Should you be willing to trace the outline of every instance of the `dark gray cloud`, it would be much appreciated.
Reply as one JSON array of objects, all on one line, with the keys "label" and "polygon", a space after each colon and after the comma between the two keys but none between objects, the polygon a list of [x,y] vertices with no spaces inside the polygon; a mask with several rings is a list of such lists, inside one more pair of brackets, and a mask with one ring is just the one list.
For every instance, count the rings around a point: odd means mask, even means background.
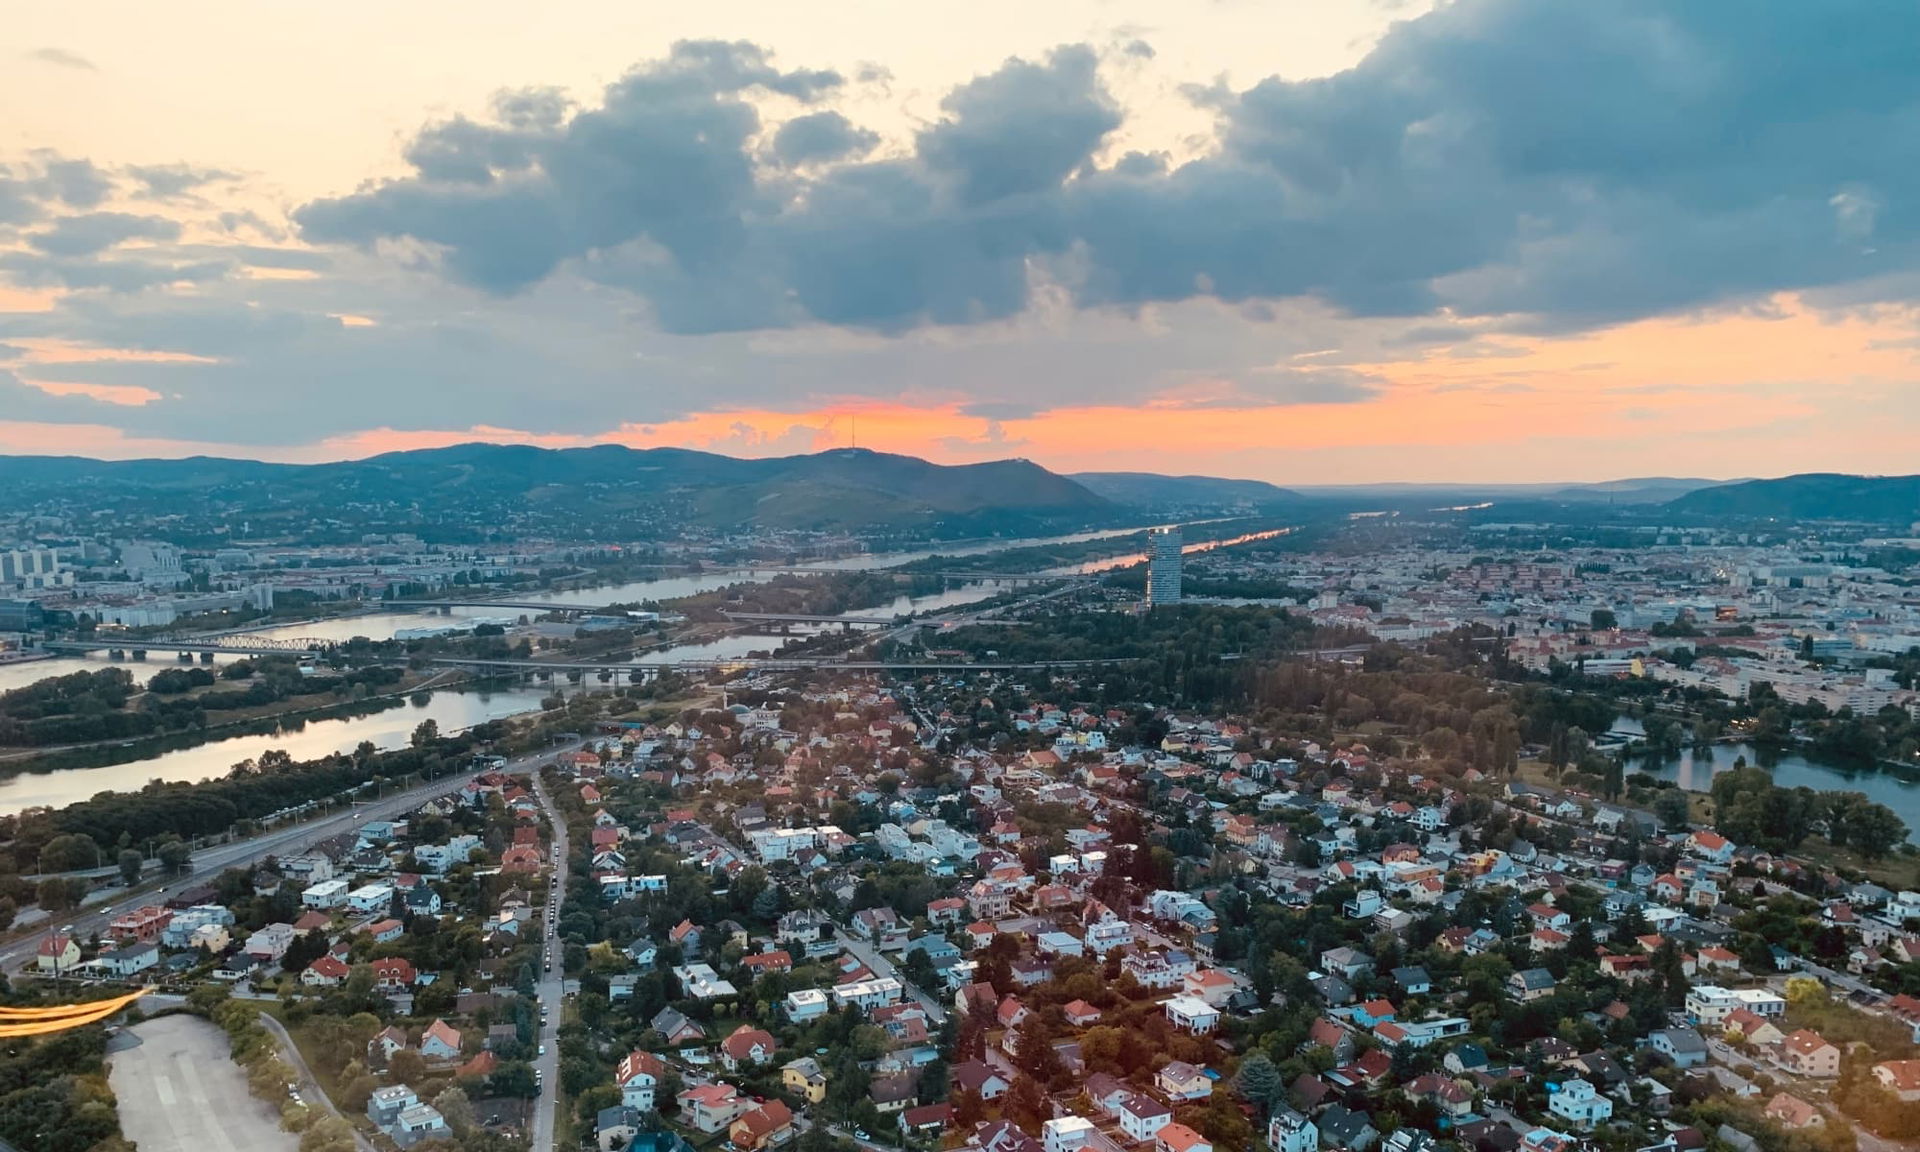
[{"label": "dark gray cloud", "polygon": [[117,212],[94,212],[60,218],[49,227],[28,237],[28,243],[34,248],[49,255],[64,257],[92,256],[132,240],[172,241],[182,234],[179,222],[165,217]]},{"label": "dark gray cloud", "polygon": [[917,141],[920,158],[932,171],[958,179],[963,201],[973,204],[1058,190],[1065,178],[1089,161],[1106,136],[1121,124],[1120,111],[1097,78],[1097,58],[1086,45],[1057,49],[1044,64],[1012,59],[994,73],[967,83],[948,95],[941,105],[947,117],[921,133]]},{"label": "dark gray cloud", "polygon": [[104,201],[114,188],[114,180],[87,159],[69,159],[43,153],[41,171],[36,183],[44,200],[56,200],[74,209],[91,209]]},{"label": "dark gray cloud", "polygon": [[47,255],[31,252],[0,252],[0,272],[14,282],[27,287],[84,290],[100,289],[111,292],[130,293],[168,285],[206,282],[222,278],[234,269],[233,260],[183,261],[164,259],[102,258],[96,255],[74,256]]},{"label": "dark gray cloud", "polygon": [[195,193],[209,184],[237,179],[239,174],[219,169],[198,167],[183,163],[155,165],[133,165],[125,170],[138,186],[134,194],[139,198],[160,201],[192,199]]},{"label": "dark gray cloud", "polygon": [[829,110],[796,117],[782,125],[775,133],[771,146],[774,156],[783,164],[789,166],[842,160],[864,156],[877,146],[880,140],[878,133],[856,126],[841,113]]},{"label": "dark gray cloud", "polygon": [[457,120],[425,129],[407,149],[414,175],[299,211],[307,239],[368,246],[385,237],[424,241],[445,274],[491,293],[517,292],[567,266],[645,297],[659,323],[681,332],[780,327],[819,321],[885,330],[1003,318],[1025,309],[1036,273],[1062,282],[1080,305],[1125,305],[1213,296],[1233,303],[1311,296],[1358,315],[1526,316],[1514,328],[1569,329],[1779,290],[1833,285],[1912,269],[1920,223],[1920,79],[1909,50],[1920,41],[1920,7],[1863,1],[1706,0],[1548,6],[1525,0],[1463,0],[1395,26],[1359,65],[1331,77],[1196,94],[1218,117],[1217,148],[1182,165],[1143,155],[1095,163],[1121,118],[1088,47],[1068,46],[1039,61],[1016,60],[949,93],[907,155],[865,160],[866,150],[814,151],[801,137],[862,131],[829,111],[800,118],[772,136],[779,169],[757,165],[755,91],[815,100],[840,86],[836,74],[781,71],[751,44],[688,44],[610,87],[595,106],[572,110],[556,97],[506,98],[488,122]]}]

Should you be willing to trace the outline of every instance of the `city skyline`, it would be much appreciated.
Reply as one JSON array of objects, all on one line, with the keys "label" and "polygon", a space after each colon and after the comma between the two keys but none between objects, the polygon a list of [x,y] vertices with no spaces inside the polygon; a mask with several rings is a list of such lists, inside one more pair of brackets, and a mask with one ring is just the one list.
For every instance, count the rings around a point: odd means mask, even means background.
[{"label": "city skyline", "polygon": [[1888,7],[1640,4],[1579,11],[1505,1],[1296,5],[1073,0],[1037,12],[1010,3],[834,6],[832,19],[749,1],[664,13],[582,2],[531,28],[505,5],[282,12],[219,3],[103,21],[53,9],[22,12],[0,95],[17,113],[0,139],[0,453],[333,460],[479,439],[564,446],[606,442],[776,456],[858,444],[950,463],[1024,456],[1056,471],[1141,470],[1311,483],[1600,481],[1642,475],[1741,477],[1812,471],[1908,473],[1920,426],[1912,118],[1920,113],[1920,73],[1888,46],[1913,42],[1915,15]]}]

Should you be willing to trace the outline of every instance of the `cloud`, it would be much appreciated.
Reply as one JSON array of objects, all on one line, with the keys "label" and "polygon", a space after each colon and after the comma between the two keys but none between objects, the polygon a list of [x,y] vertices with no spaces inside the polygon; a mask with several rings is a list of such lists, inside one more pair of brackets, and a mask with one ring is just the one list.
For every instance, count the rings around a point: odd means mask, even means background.
[{"label": "cloud", "polygon": [[764,93],[814,100],[841,85],[837,74],[781,71],[752,44],[684,43],[576,111],[548,101],[534,115],[432,125],[407,148],[414,175],[300,209],[296,219],[309,240],[371,246],[384,238],[420,241],[444,274],[485,291],[511,294],[568,269],[639,294],[669,330],[714,331],[830,323],[883,330],[1000,320],[1027,307],[1036,277],[1062,283],[1083,308],[1212,297],[1239,303],[1309,295],[1357,315],[1527,316],[1534,331],[1576,329],[1766,292],[1836,283],[1913,264],[1920,225],[1920,75],[1899,47],[1920,41],[1920,11],[1906,6],[1707,0],[1682,6],[1639,0],[1604,6],[1540,5],[1524,0],[1464,0],[1396,24],[1358,65],[1332,76],[1199,94],[1217,118],[1217,147],[1178,166],[1148,156],[1097,162],[1123,117],[1084,44],[1007,64],[948,93],[907,154],[867,160],[862,131],[829,110],[790,121],[772,136],[774,158],[818,165],[806,176],[763,169],[753,157]]},{"label": "cloud", "polygon": [[208,184],[236,179],[239,174],[219,169],[198,167],[182,163],[154,165],[133,165],[126,170],[139,186],[135,194],[138,198],[162,201],[191,199],[193,194]]},{"label": "cloud", "polygon": [[65,257],[91,256],[133,240],[172,241],[181,235],[181,225],[177,221],[164,217],[116,212],[96,212],[60,218],[50,227],[27,238],[31,246],[46,254]]},{"label": "cloud", "polygon": [[205,282],[222,278],[234,267],[228,259],[190,262],[118,258],[104,259],[91,255],[73,257],[23,252],[0,253],[0,272],[15,282],[28,287],[79,290],[101,289],[119,293],[132,293],[156,287]]},{"label": "cloud", "polygon": [[69,69],[87,71],[97,71],[96,65],[88,59],[76,53],[57,47],[45,47],[28,52],[25,58]]},{"label": "cloud", "polygon": [[829,110],[797,117],[782,125],[775,134],[772,143],[772,151],[782,164],[789,166],[858,158],[872,151],[880,141],[878,133],[856,126],[839,112]]}]

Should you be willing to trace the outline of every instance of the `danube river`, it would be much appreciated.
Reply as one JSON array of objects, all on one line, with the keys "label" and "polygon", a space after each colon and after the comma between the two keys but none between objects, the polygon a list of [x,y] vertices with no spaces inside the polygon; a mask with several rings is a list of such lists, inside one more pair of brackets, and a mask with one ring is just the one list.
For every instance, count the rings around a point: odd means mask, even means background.
[{"label": "danube river", "polygon": [[[382,749],[404,745],[419,722],[432,718],[443,732],[454,732],[485,721],[536,710],[542,697],[556,690],[579,691],[561,678],[555,684],[486,692],[435,692],[429,700],[358,717],[312,721],[301,728],[272,733],[236,736],[123,764],[0,777],[0,815],[35,806],[57,807],[83,800],[101,791],[138,789],[153,780],[196,781],[224,775],[236,764],[277,748],[300,760],[348,751],[367,741]],[[740,583],[770,580],[774,572],[734,570],[519,597],[562,604],[598,604],[673,599]],[[378,612],[254,630],[250,634],[271,638],[343,641],[359,636],[385,640],[401,629],[424,625],[435,617],[416,613]],[[1026,546],[1081,542],[1138,532],[1137,528],[1043,538],[996,541],[925,551],[865,555],[809,565],[825,572],[896,566],[935,555],[964,556]],[[180,665],[170,657],[114,663],[103,656],[59,658],[0,665],[0,693],[50,677],[119,664],[143,683],[155,672]],[[889,603],[848,611],[851,616],[905,615],[954,608],[999,595],[1005,587],[970,582],[921,596],[900,595]],[[785,638],[737,634],[648,652],[637,658],[651,662],[687,659],[725,659],[778,650]],[[456,615],[487,617],[508,614],[497,609],[461,608]]]}]

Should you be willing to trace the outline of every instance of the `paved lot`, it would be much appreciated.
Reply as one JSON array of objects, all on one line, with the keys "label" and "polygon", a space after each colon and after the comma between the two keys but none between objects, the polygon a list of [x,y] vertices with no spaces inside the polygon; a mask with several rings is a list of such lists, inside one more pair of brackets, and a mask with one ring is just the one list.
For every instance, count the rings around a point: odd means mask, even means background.
[{"label": "paved lot", "polygon": [[216,1026],[195,1017],[177,1015],[146,1021],[129,1030],[139,1043],[114,1051],[109,1058],[109,1080],[118,1101],[123,1132],[143,1152],[297,1152],[298,1138],[279,1129],[277,1113],[251,1095],[243,1071],[230,1059],[226,1035]]}]

